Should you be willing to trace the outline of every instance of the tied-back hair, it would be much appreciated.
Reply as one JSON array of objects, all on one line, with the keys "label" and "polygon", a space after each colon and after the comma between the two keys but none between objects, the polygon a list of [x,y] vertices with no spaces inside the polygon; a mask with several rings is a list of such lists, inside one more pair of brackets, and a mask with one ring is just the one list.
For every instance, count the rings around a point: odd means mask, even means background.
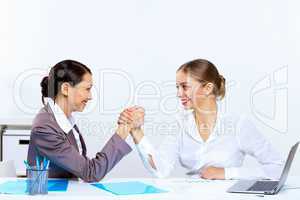
[{"label": "tied-back hair", "polygon": [[214,95],[220,99],[223,99],[225,95],[225,78],[221,75],[219,73],[217,69],[214,64],[207,60],[203,59],[198,59],[191,61],[184,64],[178,68],[177,72],[181,71],[185,73],[190,75],[192,77],[205,85],[206,83],[210,82],[214,84],[214,88],[213,91]]},{"label": "tied-back hair", "polygon": [[50,71],[48,76],[45,76],[42,80],[40,84],[41,87],[42,99],[43,104],[45,104],[44,99],[46,97],[52,98],[54,100],[59,92],[62,84],[66,82],[73,86],[77,84],[82,81],[83,77],[86,73],[92,74],[90,69],[88,67],[81,63],[77,61],[71,60],[63,60],[52,67]]}]

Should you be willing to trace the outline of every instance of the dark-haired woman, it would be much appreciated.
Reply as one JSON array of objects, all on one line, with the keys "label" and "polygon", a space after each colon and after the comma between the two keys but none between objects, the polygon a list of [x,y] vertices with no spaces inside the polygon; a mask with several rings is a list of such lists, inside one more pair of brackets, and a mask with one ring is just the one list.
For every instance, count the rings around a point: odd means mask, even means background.
[{"label": "dark-haired woman", "polygon": [[[71,60],[65,60],[52,67],[47,77],[44,77],[41,83],[42,91],[42,98],[44,105],[33,121],[27,160],[31,166],[36,166],[36,157],[42,158],[45,157],[50,160],[49,173],[49,178],[80,178],[87,182],[95,182],[100,180],[127,154],[132,150],[125,140],[129,133],[129,130],[126,125],[119,125],[114,135],[109,140],[101,151],[97,153],[95,157],[91,159],[87,157],[86,145],[80,131],[76,125],[72,112],[82,112],[90,99],[91,101],[91,90],[93,83],[91,70],[81,63]],[[44,98],[48,99],[46,104]]]},{"label": "dark-haired woman", "polygon": [[[263,136],[251,121],[244,117],[228,115],[221,115],[218,109],[217,101],[222,99],[225,95],[225,79],[219,73],[216,67],[209,61],[202,59],[198,59],[187,63],[181,66],[176,73],[176,77],[177,95],[180,99],[185,111],[178,115],[178,122],[180,130],[178,133],[171,132],[160,146],[160,150],[154,149],[140,127],[143,120],[143,109],[137,107],[128,109],[122,112],[119,119],[119,124],[133,124],[133,128],[131,134],[134,140],[137,145],[137,149],[147,169],[154,175],[158,177],[165,177],[169,175],[174,166],[177,161],[184,167],[190,171],[190,173],[205,179],[241,179],[264,178],[278,179],[281,173],[283,163],[279,154]],[[246,154],[255,158],[261,166],[244,166],[243,163]]]}]

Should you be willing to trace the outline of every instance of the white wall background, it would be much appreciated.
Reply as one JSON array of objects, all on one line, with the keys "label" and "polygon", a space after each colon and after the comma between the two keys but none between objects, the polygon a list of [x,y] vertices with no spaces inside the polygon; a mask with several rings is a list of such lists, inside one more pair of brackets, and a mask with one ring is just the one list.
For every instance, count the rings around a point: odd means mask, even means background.
[{"label": "white wall background", "polygon": [[[71,0],[25,1],[1,0],[0,5],[0,82],[0,90],[2,94],[0,100],[0,122],[5,123],[30,123],[35,114],[42,105],[41,100],[39,82],[48,71],[49,67],[61,60],[70,58],[80,61],[89,66],[93,70],[95,80],[94,99],[85,112],[78,115],[80,126],[88,144],[88,150],[90,157],[101,148],[113,132],[118,114],[126,106],[137,104],[144,106],[146,110],[146,133],[155,145],[159,144],[167,131],[165,127],[173,120],[174,112],[179,106],[175,97],[175,71],[181,64],[195,58],[205,58],[213,62],[227,79],[228,87],[227,97],[222,104],[222,112],[231,113],[247,113],[263,133],[285,155],[293,143],[300,139],[298,123],[299,103],[299,46],[300,42],[299,35],[299,3],[280,0],[252,0],[245,1],[233,0],[221,1],[188,0],[182,1],[174,0],[80,1]],[[116,177],[144,177],[148,176],[135,151],[121,162],[109,175]],[[292,173],[299,174],[300,160],[300,154],[296,158]],[[181,176],[185,171],[179,168],[174,171],[173,176]],[[254,164],[252,159],[246,163]]]}]

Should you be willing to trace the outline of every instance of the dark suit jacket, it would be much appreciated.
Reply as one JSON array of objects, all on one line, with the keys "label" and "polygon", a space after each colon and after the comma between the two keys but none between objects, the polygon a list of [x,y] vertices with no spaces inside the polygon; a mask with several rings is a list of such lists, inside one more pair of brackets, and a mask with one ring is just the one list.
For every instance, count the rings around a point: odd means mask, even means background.
[{"label": "dark suit jacket", "polygon": [[79,153],[77,144],[74,136],[72,130],[68,133],[65,133],[59,126],[55,119],[55,117],[49,105],[42,108],[35,118],[33,122],[31,133],[27,160],[31,166],[36,166],[35,157],[37,156],[41,157],[46,157],[50,160],[49,173],[49,178],[80,178],[87,182],[95,182],[100,180],[127,154],[131,151],[130,146],[121,138],[116,134],[113,135],[101,151],[96,154],[95,158],[89,159],[86,155],[86,146],[78,128],[75,126],[76,131],[80,134],[80,139],[82,146],[82,155]]}]

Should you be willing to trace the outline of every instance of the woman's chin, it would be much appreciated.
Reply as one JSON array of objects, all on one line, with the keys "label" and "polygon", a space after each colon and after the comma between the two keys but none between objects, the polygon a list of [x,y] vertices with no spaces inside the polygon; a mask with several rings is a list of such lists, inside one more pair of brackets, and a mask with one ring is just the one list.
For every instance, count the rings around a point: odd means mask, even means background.
[{"label": "woman's chin", "polygon": [[189,110],[192,109],[192,105],[188,104],[182,104],[182,105],[185,110]]},{"label": "woman's chin", "polygon": [[81,106],[77,108],[75,112],[83,112],[86,106]]}]

